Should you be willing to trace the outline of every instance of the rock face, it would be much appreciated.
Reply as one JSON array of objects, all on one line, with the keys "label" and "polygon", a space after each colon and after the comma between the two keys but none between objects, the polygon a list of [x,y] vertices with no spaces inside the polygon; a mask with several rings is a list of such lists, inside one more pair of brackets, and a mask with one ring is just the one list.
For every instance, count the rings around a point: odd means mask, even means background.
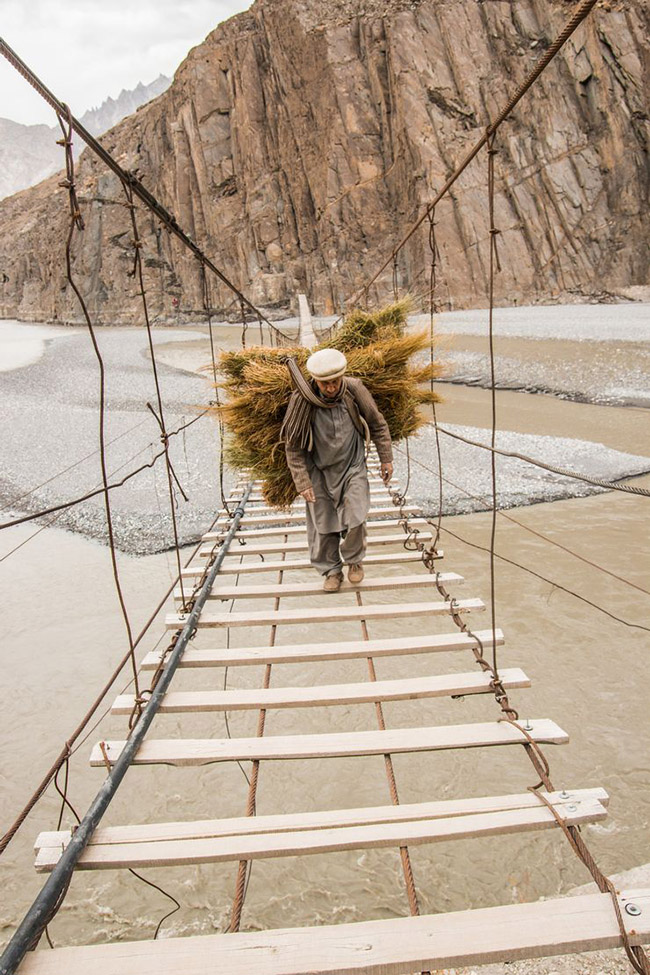
[{"label": "rock face", "polygon": [[[134,171],[230,278],[270,315],[285,313],[303,291],[319,314],[331,313],[370,278],[562,27],[574,6],[561,0],[301,0],[258,0],[250,10],[222,24],[187,56],[166,93],[112,130],[102,141],[124,167]],[[648,282],[648,252],[642,218],[648,195],[647,157],[649,126],[644,97],[650,86],[647,7],[627,0],[602,0],[496,136],[496,215],[500,266],[495,297],[504,303],[616,289]],[[78,306],[64,275],[63,245],[67,229],[67,196],[53,178],[0,204],[0,316],[37,320],[79,321]],[[96,321],[129,322],[141,319],[138,298],[128,273],[132,260],[132,235],[120,182],[86,151],[78,166],[76,181],[86,228],[74,240],[74,277]],[[436,210],[437,296],[442,308],[485,304],[487,288],[488,241],[487,155],[483,149]],[[139,235],[144,247],[150,312],[157,322],[201,317],[201,288],[198,264],[145,213],[139,212]],[[395,271],[400,291],[411,291],[425,305],[431,269],[427,222],[400,255]],[[237,304],[223,286],[212,283],[211,302],[220,314],[237,316]],[[381,276],[370,300],[392,294],[393,268]]]},{"label": "rock face", "polygon": [[[0,200],[27,187],[32,186],[58,171],[63,163],[60,149],[56,143],[62,137],[59,125],[52,127],[45,125],[25,125],[0,117]],[[161,74],[155,81],[147,85],[140,83],[133,90],[123,90],[116,99],[109,97],[99,107],[85,112],[80,119],[85,128],[94,135],[100,135],[144,104],[163,92],[172,80]],[[75,149],[80,150],[83,143]]]}]

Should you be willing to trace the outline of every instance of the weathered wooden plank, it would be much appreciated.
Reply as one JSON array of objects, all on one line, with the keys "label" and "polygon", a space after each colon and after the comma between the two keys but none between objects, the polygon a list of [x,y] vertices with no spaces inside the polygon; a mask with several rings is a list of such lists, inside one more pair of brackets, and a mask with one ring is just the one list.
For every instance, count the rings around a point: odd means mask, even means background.
[{"label": "weathered wooden plank", "polygon": [[[535,807],[540,807],[540,800],[531,791],[519,794],[440,800],[420,803],[276,814],[260,816],[101,827],[97,828],[89,840],[89,846],[189,839],[299,830],[306,829],[312,830],[395,822],[406,822]],[[588,799],[595,799],[606,807],[609,802],[609,794],[603,788],[591,788],[548,793],[542,792],[543,796],[558,807]],[[70,830],[40,832],[35,843],[35,849],[67,846],[72,834]]]},{"label": "weathered wooden plank", "polygon": [[[221,613],[203,613],[197,623],[198,628],[233,627],[246,627],[260,625],[293,625],[301,623],[325,623],[451,614],[450,603],[443,600],[428,602],[340,606],[334,599],[331,607],[312,608],[308,606],[296,609]],[[454,608],[457,613],[465,613],[484,610],[486,605],[479,599],[456,600]],[[186,618],[184,614],[168,614],[165,620],[165,626],[169,629],[178,629],[184,625]]]},{"label": "weathered wooden plank", "polygon": [[[308,550],[306,539],[290,542],[263,543],[243,546],[237,545],[232,545],[225,557],[240,557],[245,554],[252,555],[263,555],[281,552],[304,552]],[[391,544],[403,544],[407,535],[403,532],[377,536],[369,535],[367,541],[368,546]],[[213,547],[207,547],[200,550],[199,557],[208,558],[213,555]],[[430,541],[433,537],[431,532],[419,532],[418,541]],[[368,561],[367,556],[363,563]]]},{"label": "weathered wooden plank", "polygon": [[[499,721],[472,724],[313,735],[277,736],[231,739],[145,740],[133,760],[136,765],[161,764],[196,766],[224,761],[270,760],[286,760],[328,757],[349,757],[381,754],[517,744],[525,744],[528,738],[511,724]],[[538,719],[527,723],[527,733],[533,740],[543,743],[561,744],[568,742],[568,735],[550,719]],[[109,762],[115,761],[124,746],[124,741],[103,742]],[[92,750],[90,762],[94,767],[105,765],[101,745],[97,744]]]},{"label": "weathered wooden plank", "polygon": [[[457,630],[452,633],[396,638],[305,644],[242,647],[211,649],[198,649],[191,646],[186,650],[180,662],[179,667],[206,667],[239,666],[267,664],[390,656],[471,650],[477,643],[470,637]],[[157,668],[161,658],[161,651],[152,651],[144,657],[141,666],[144,671]],[[491,629],[473,631],[486,650],[493,647],[493,634]],[[495,633],[497,646],[504,644],[504,635],[498,628]]]},{"label": "weathered wooden plank", "polygon": [[[257,515],[252,511],[243,516],[240,523],[242,526],[259,525],[287,524],[295,522],[301,522],[305,520],[304,510],[291,510],[267,515],[263,514]],[[383,515],[394,515],[399,509],[405,514],[420,514],[420,508],[416,506],[405,506],[400,509],[393,505],[387,506],[383,504],[371,505],[369,511],[374,516],[379,517]],[[219,514],[226,514],[223,510]]]},{"label": "weathered wooden plank", "polygon": [[[259,493],[254,493],[249,495],[246,508],[247,512],[251,511],[267,513],[276,512],[280,509],[276,506],[270,505],[266,503],[263,495]],[[378,484],[376,482],[370,485],[369,490],[370,496],[384,498],[387,502],[391,501],[390,493],[382,483]],[[295,510],[299,507],[304,508],[305,502],[298,497],[290,506],[290,510]],[[235,505],[242,500],[242,496],[240,495],[235,497],[231,496],[226,499],[229,504]],[[225,513],[225,509],[220,509],[220,513]]]},{"label": "weathered wooden plank", "polygon": [[[323,579],[315,574],[313,580],[296,583],[269,583],[265,585],[247,585],[235,586],[223,585],[215,586],[208,595],[208,599],[217,600],[302,597],[322,594],[323,588]],[[393,590],[428,587],[436,583],[436,575],[424,571],[417,574],[377,577],[365,577],[361,583],[353,585],[346,580],[342,584],[340,592],[374,592],[388,589]],[[460,585],[466,580],[460,575],[453,572],[441,572],[437,578],[441,585]],[[183,599],[182,594],[180,589],[174,591],[174,599]]]},{"label": "weathered wooden plank", "polygon": [[[302,524],[289,526],[271,527],[256,529],[248,529],[235,532],[235,539],[241,539],[264,537],[275,537],[287,534],[295,535],[306,533],[306,526]],[[366,526],[369,531],[401,527],[401,519],[384,519],[366,521]],[[206,542],[212,542],[222,539],[228,530],[226,525],[221,530],[207,532],[201,539]],[[409,527],[420,529],[430,525],[429,521],[424,518],[410,518]]]},{"label": "weathered wooden plank", "polygon": [[[310,559],[266,560],[259,559],[254,561],[233,564],[232,562],[222,564],[219,572],[219,576],[245,573],[270,572],[311,569]],[[397,551],[366,555],[363,566],[370,564],[385,564],[415,562],[421,562],[422,556],[418,551]],[[183,578],[193,578],[200,577],[205,571],[205,566],[194,566],[181,569]],[[444,558],[444,550],[439,549],[434,558],[438,560]],[[232,554],[246,555],[249,548],[244,548]]]},{"label": "weathered wooden plank", "polygon": [[[159,713],[170,713],[325,706],[407,700],[455,695],[460,696],[491,692],[491,674],[479,671],[465,673],[359,683],[271,688],[187,691],[168,691],[162,700]],[[530,687],[530,680],[520,668],[501,669],[500,677],[505,689]],[[131,714],[135,703],[134,695],[124,694],[116,698],[110,711],[114,714]]]},{"label": "weathered wooden plank", "polygon": [[[21,975],[88,975],[186,975],[213,975],[216,971],[234,975],[404,975],[414,972],[508,962],[521,959],[622,947],[622,938],[609,894],[598,893],[535,902],[432,915],[301,928],[177,938],[74,947],[28,953],[20,968]],[[633,946],[650,941],[650,889],[621,890],[619,900],[626,930]],[[624,905],[632,903],[639,909],[639,916],[627,915]]]},{"label": "weathered wooden plank", "polygon": [[[539,802],[536,807],[497,811],[443,818],[382,823],[378,824],[231,836],[102,845],[95,844],[83,851],[76,869],[134,868],[149,866],[170,866],[292,856],[420,844],[545,829],[559,829],[558,823],[549,809]],[[560,805],[556,810],[567,825],[579,825],[601,821],[607,817],[607,810],[596,800],[591,798]],[[38,872],[50,871],[57,864],[62,851],[60,847],[42,847],[37,855],[35,865]]]}]

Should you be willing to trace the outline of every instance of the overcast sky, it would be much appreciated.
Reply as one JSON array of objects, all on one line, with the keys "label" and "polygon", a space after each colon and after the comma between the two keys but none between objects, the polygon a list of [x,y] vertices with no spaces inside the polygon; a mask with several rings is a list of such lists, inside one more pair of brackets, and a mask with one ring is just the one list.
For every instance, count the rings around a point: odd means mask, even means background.
[{"label": "overcast sky", "polygon": [[[252,0],[0,0],[0,36],[61,100],[68,103],[74,115],[79,116],[88,109],[98,106],[108,96],[116,97],[123,88],[134,88],[138,82],[149,83],[161,73],[171,76],[191,47],[201,42],[210,31],[225,19],[249,7]],[[54,113],[5,59],[0,55],[0,116],[26,124],[56,124]]]}]

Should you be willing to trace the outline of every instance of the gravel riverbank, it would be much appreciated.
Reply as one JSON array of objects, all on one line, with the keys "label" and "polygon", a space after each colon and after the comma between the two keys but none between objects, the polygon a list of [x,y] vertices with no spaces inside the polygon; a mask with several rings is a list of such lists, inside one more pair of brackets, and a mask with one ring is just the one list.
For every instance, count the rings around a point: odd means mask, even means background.
[{"label": "gravel riverbank", "polygon": [[[6,323],[16,368],[0,373],[0,409],[5,420],[5,434],[0,442],[0,498],[4,520],[49,508],[96,489],[101,483],[98,450],[99,367],[85,330],[48,330],[44,327]],[[498,376],[528,376],[529,387],[558,389],[563,397],[598,403],[603,401],[602,362],[606,346],[612,366],[624,371],[619,385],[636,404],[650,403],[650,328],[647,323],[649,305],[630,305],[496,310],[495,322],[498,339],[510,343],[506,356],[497,349]],[[106,418],[107,465],[110,483],[151,460],[161,447],[157,423],[146,404],[157,404],[145,331],[103,328],[96,330],[106,372]],[[195,542],[211,521],[219,504],[218,472],[219,450],[217,427],[212,417],[203,417],[170,441],[170,457],[188,502],[176,491],[175,513],[181,544]],[[194,420],[214,395],[206,374],[195,372],[209,361],[209,344],[204,327],[155,330],[155,346],[168,432]],[[110,494],[117,547],[132,554],[149,554],[171,547],[173,535],[166,473],[161,461]],[[600,478],[616,480],[650,470],[650,447],[641,455],[566,436],[527,434],[516,430],[506,414],[498,445]],[[442,507],[446,514],[484,509],[489,502],[489,453],[443,435],[440,439],[446,482]],[[437,322],[448,381],[485,383],[484,325],[484,311],[441,314]],[[590,494],[600,489],[516,461],[498,458],[499,505],[505,507]],[[411,440],[410,494],[430,514],[438,509],[437,450],[431,428]],[[103,496],[99,496],[55,515],[55,524],[103,541],[107,540]],[[443,403],[438,419],[452,432],[487,442],[487,413],[479,426],[454,425]],[[218,348],[239,346],[240,328],[219,325],[215,330]],[[450,347],[446,336],[453,327],[455,343],[474,341],[472,376],[467,376],[466,352]],[[568,359],[539,354],[543,347],[567,344],[582,350]],[[402,447],[398,452],[397,470],[403,484],[408,476]],[[34,343],[45,343],[40,356],[34,353]],[[612,382],[608,380],[606,400],[611,403]],[[20,358],[22,334],[26,357]],[[546,397],[537,398],[542,410]],[[450,398],[442,383],[442,396]],[[227,471],[226,486],[233,480]],[[292,319],[284,327],[296,327]]]}]

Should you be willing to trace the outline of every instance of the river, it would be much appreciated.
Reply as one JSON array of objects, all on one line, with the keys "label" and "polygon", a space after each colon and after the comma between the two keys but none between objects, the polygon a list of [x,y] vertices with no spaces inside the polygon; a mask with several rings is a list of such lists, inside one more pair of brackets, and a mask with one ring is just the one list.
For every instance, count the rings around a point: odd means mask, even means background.
[{"label": "river", "polygon": [[[570,734],[571,744],[546,748],[558,788],[604,786],[612,795],[609,820],[583,831],[604,870],[612,873],[650,861],[650,718],[646,674],[648,632],[618,622],[553,585],[501,561],[497,569],[497,622],[507,634],[499,666],[522,666],[534,684],[511,695],[522,716],[552,718]],[[118,613],[107,549],[93,538],[51,526],[1,562],[5,612],[3,649],[0,818],[9,824],[125,648],[124,628]],[[407,907],[397,851],[378,850],[254,862],[242,922],[249,929],[404,915]],[[546,832],[414,847],[411,854],[422,911],[450,910],[554,895],[588,879],[559,834]],[[506,514],[643,589],[650,588],[650,560],[645,533],[648,499],[610,492],[513,509]],[[4,374],[1,396],[39,405],[31,415],[43,432],[39,448],[26,448],[20,475],[12,473],[11,491],[38,483],[58,469],[51,431],[66,423],[67,400],[79,403],[71,418],[91,431],[91,360],[81,367],[74,353],[78,336],[51,340],[36,361]],[[132,768],[107,815],[106,824],[242,815],[248,784],[236,764],[203,768]],[[150,937],[168,904],[161,895],[124,870],[77,874],[50,932],[57,945]],[[275,763],[262,766],[257,813],[389,803],[383,760],[379,758]],[[507,430],[561,437],[576,428],[597,454],[606,447],[648,457],[648,409],[602,406],[508,391],[500,395],[500,421]],[[395,757],[397,783],[402,802],[524,790],[537,779],[524,754],[507,748]],[[650,627],[650,597],[501,517],[496,551],[634,624]],[[144,869],[140,872],[172,893],[183,907],[162,929],[169,936],[225,929],[234,889],[235,864],[189,868]],[[55,828],[59,802],[49,791],[0,862],[2,939],[7,940],[42,882],[33,869],[31,848],[38,830]],[[123,550],[118,562],[136,632],[174,573],[170,552],[139,556]],[[142,340],[129,330],[102,331],[107,360],[126,373],[119,379],[114,434],[145,416],[134,404],[145,361]],[[392,703],[385,708],[388,727],[493,720],[496,714],[492,699]],[[270,712],[267,734],[373,729],[374,709],[364,706]],[[189,335],[175,353],[160,334],[165,383],[177,391],[169,419],[182,420],[205,395],[205,386],[188,370],[204,339]],[[73,756],[69,798],[81,813],[103,781],[102,770],[88,768],[88,753],[96,739],[124,737],[124,718],[108,717]],[[487,555],[443,532],[444,569],[460,572],[467,580],[459,596],[489,596]],[[365,661],[274,666],[274,685],[364,680]],[[459,653],[378,660],[379,679],[472,669],[472,660]],[[440,421],[480,426],[487,400],[484,390],[446,387]],[[225,736],[223,714],[158,717],[154,736]],[[443,527],[480,546],[489,543],[489,513],[446,516]],[[223,670],[179,673],[176,689],[223,687]],[[260,686],[260,667],[230,669],[227,686]],[[0,558],[34,533],[35,524],[4,530]],[[229,723],[232,736],[255,734],[255,714],[232,713]],[[329,624],[317,639],[358,637],[355,624]],[[402,635],[429,632],[431,623],[413,618],[391,627]],[[197,510],[207,516],[216,491],[213,475],[208,489],[201,485]],[[178,467],[189,480],[215,433],[212,429],[198,444],[199,459]],[[307,627],[286,627],[277,642],[296,642],[307,635]],[[28,435],[28,410],[23,409],[14,447]],[[157,642],[163,631],[158,625],[139,650],[140,657]],[[77,443],[74,459],[93,449],[90,433]],[[214,646],[217,638],[201,633],[195,646]],[[68,396],[56,392],[58,381],[69,374]],[[371,627],[371,637],[389,632],[386,624]],[[144,501],[136,499],[134,520],[142,514]],[[381,601],[399,600],[399,593],[387,592]],[[143,512],[155,523],[156,507]],[[225,329],[223,341],[239,339]],[[633,482],[650,486],[649,475]],[[392,574],[390,565],[372,573]],[[291,582],[308,576],[292,572]],[[239,633],[236,642],[253,642]]]}]

